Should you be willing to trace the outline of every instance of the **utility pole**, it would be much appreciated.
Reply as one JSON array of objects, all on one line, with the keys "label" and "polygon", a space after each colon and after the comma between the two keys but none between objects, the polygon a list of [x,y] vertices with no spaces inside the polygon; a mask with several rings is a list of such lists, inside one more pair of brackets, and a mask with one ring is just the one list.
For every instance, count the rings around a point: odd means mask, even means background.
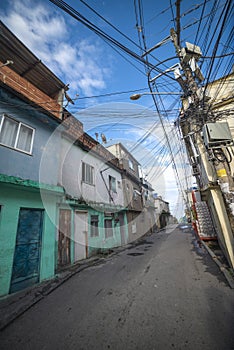
[{"label": "utility pole", "polygon": [[170,31],[172,41],[173,41],[177,55],[180,61],[180,64],[186,78],[186,81],[183,80],[183,84],[181,84],[181,86],[185,94],[185,96],[191,96],[194,98],[194,102],[198,103],[199,100],[197,94],[198,87],[196,82],[193,76],[191,68],[189,64],[189,61],[184,59],[182,52],[182,50],[178,42],[179,42],[178,37],[173,27]]},{"label": "utility pole", "polygon": [[[234,239],[233,235],[234,229],[234,212],[232,208],[232,203],[234,203],[234,190],[229,187],[231,182],[226,169],[230,169],[230,165],[227,160],[227,154],[230,154],[227,148],[233,145],[231,136],[228,136],[228,126],[222,125],[228,123],[217,123],[211,119],[211,108],[207,106],[208,96],[204,96],[200,93],[202,88],[199,88],[197,81],[201,82],[204,78],[197,64],[197,62],[201,56],[200,48],[194,44],[186,43],[186,47],[181,48],[180,43],[180,0],[176,0],[177,9],[176,14],[176,31],[172,28],[170,31],[171,39],[174,45],[176,53],[180,62],[181,73],[178,69],[176,78],[184,93],[184,97],[182,97],[182,115],[180,121],[180,125],[191,165],[198,170],[193,174],[196,178],[202,202],[206,202],[211,211],[215,228],[221,242],[225,254],[231,266],[234,267]],[[218,144],[212,145],[211,139],[213,130],[220,130],[217,137],[222,139],[221,135],[225,134],[224,140]],[[231,205],[229,204],[231,197]]]}]

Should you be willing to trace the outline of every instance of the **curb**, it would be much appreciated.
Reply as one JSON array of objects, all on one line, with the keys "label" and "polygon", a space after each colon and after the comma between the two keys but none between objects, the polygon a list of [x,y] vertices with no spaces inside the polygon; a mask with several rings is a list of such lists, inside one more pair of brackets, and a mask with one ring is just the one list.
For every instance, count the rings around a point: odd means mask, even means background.
[{"label": "curb", "polygon": [[212,258],[213,260],[218,266],[220,270],[224,275],[231,289],[234,289],[234,280],[231,275],[228,269],[220,262],[218,258],[212,250],[206,245],[204,241],[200,241],[205,248],[208,252]]}]

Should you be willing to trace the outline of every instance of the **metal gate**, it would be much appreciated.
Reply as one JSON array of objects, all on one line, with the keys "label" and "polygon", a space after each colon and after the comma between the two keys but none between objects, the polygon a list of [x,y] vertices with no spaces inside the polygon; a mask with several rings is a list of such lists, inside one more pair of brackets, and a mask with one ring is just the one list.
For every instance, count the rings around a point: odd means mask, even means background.
[{"label": "metal gate", "polygon": [[18,226],[16,239],[16,243],[14,255],[10,292],[11,293],[21,290],[38,282],[39,281],[40,265],[41,239],[42,235],[43,219],[43,210],[37,209],[33,209],[21,208],[19,214]]}]

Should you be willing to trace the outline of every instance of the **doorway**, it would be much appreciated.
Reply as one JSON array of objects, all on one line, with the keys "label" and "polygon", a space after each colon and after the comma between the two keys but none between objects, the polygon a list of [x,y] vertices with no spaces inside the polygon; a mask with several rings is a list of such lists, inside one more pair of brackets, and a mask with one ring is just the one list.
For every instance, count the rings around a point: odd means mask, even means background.
[{"label": "doorway", "polygon": [[70,249],[71,226],[71,210],[64,209],[60,209],[59,214],[59,227],[58,248],[58,267],[61,267],[70,264],[71,260]]},{"label": "doorway", "polygon": [[39,209],[35,209],[21,208],[19,212],[18,227],[17,229],[16,242],[13,263],[11,283],[10,289],[10,293],[13,293],[35,284],[39,282],[40,266],[41,244],[43,225],[43,218],[44,210]]},{"label": "doorway", "polygon": [[75,261],[81,260],[86,258],[88,255],[88,213],[83,211],[75,211],[74,222],[74,251]]}]

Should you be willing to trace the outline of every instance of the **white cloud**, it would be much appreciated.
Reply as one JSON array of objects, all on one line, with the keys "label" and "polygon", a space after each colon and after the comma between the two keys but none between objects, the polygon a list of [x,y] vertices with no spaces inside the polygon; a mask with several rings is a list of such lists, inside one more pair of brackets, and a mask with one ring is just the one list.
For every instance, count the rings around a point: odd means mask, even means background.
[{"label": "white cloud", "polygon": [[77,36],[77,43],[74,45],[71,41],[71,35],[74,35],[74,31],[69,31],[68,27],[63,16],[46,4],[29,0],[12,0],[8,8],[1,11],[2,18],[4,18],[4,22],[15,35],[65,83],[70,85],[70,89],[69,93],[72,97],[77,93],[87,95],[97,94],[97,90],[102,90],[106,85],[106,79],[110,74],[110,69],[107,67],[103,67],[103,59],[104,53],[97,42],[90,42],[90,40]]}]

